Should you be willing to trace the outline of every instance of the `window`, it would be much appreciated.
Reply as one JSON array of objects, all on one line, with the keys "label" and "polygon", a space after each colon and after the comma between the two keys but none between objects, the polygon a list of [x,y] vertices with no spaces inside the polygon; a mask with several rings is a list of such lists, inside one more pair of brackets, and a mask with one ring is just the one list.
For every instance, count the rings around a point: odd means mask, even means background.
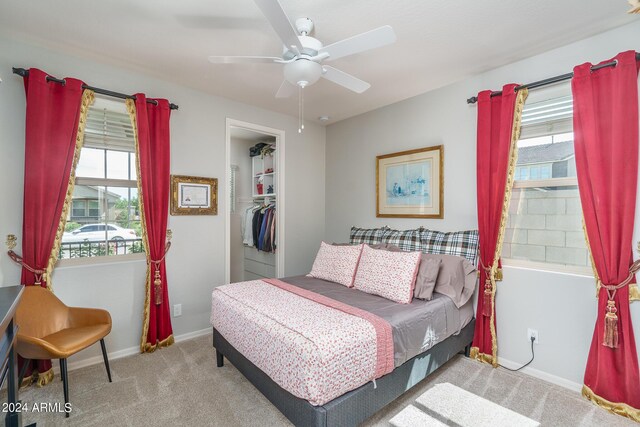
[{"label": "window", "polygon": [[96,97],[95,103],[90,107],[87,117],[84,143],[76,170],[76,176],[71,208],[61,246],[60,259],[121,255],[143,252],[137,182],[134,132],[124,103]]},{"label": "window", "polygon": [[[572,100],[570,95],[552,96],[544,91],[531,93],[523,110],[521,138],[518,142],[518,158],[502,255],[507,264],[532,266],[537,268],[591,274],[590,262],[582,227],[582,215],[576,177],[572,127]],[[568,85],[556,90],[569,91]]]},{"label": "window", "polygon": [[85,217],[86,215],[86,207],[87,205],[86,200],[73,200],[72,203],[72,217]]}]

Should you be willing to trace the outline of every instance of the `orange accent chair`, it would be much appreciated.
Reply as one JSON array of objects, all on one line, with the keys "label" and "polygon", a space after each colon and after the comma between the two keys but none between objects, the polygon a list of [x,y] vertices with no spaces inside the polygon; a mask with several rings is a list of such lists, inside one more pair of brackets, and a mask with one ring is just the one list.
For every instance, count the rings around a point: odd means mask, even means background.
[{"label": "orange accent chair", "polygon": [[[108,311],[100,309],[68,307],[51,292],[45,288],[36,285],[25,287],[22,298],[16,312],[16,322],[18,326],[17,343],[17,351],[20,356],[25,359],[19,382],[20,385],[30,360],[45,359],[59,359],[65,402],[65,412],[69,402],[67,363],[68,357],[100,341],[104,361],[107,372],[109,382],[112,382],[108,359],[104,341],[104,337],[110,333],[112,325],[111,317]],[[70,416],[67,410],[66,417]]]}]

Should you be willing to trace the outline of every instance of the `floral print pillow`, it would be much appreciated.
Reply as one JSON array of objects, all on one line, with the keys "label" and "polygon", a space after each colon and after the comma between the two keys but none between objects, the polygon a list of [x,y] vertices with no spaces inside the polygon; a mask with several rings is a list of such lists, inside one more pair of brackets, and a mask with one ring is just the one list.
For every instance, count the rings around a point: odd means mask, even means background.
[{"label": "floral print pillow", "polygon": [[337,246],[321,242],[321,246],[315,260],[309,276],[338,283],[348,287],[353,287],[354,280],[363,245]]},{"label": "floral print pillow", "polygon": [[412,301],[417,273],[421,258],[421,252],[391,252],[387,250],[376,250],[365,244],[363,249],[354,283],[355,288],[364,292],[381,296],[393,301],[407,304]]}]

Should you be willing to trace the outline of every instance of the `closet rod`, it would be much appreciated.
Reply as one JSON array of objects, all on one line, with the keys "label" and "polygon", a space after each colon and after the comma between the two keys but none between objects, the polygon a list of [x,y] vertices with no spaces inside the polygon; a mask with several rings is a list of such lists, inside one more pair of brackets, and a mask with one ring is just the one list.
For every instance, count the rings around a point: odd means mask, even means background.
[{"label": "closet rod", "polygon": [[[573,72],[571,72],[542,80],[519,86],[515,87],[515,91],[523,89],[532,89],[541,87],[567,80],[570,80],[573,76]],[[603,68],[612,67],[617,65],[617,60],[597,65],[591,67],[591,71],[595,71]],[[475,104],[478,100],[477,96],[472,97],[467,99],[467,104]],[[491,97],[497,96],[502,94],[502,91],[491,92]],[[636,61],[640,61],[640,53],[636,52]]]},{"label": "closet rod", "polygon": [[[121,99],[136,99],[135,96],[116,92],[104,89],[94,87],[83,84],[82,88],[94,91],[96,93],[104,95]],[[29,75],[29,71],[23,68],[12,67],[13,73],[19,75],[23,77],[27,77]],[[53,77],[47,76],[45,80],[65,85],[64,79],[58,79]],[[179,106],[170,102],[170,110],[178,110]],[[152,104],[157,105],[157,101],[148,99],[147,102]]]}]

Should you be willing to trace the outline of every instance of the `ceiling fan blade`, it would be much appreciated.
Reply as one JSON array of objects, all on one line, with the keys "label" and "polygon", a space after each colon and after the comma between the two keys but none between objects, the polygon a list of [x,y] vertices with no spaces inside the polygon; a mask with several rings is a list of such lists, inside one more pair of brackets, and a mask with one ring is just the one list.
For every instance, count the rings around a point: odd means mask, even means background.
[{"label": "ceiling fan blade", "polygon": [[293,95],[295,91],[295,87],[286,80],[284,80],[277,92],[275,96],[277,97],[275,98],[287,98]]},{"label": "ceiling fan blade", "polygon": [[395,32],[391,26],[387,25],[331,44],[322,48],[318,53],[326,52],[330,55],[325,61],[329,61],[350,55],[381,47],[396,42],[396,37]]},{"label": "ceiling fan blade", "polygon": [[208,58],[209,62],[216,64],[225,64],[248,63],[274,63],[275,60],[281,60],[281,58],[275,57],[249,56],[209,56]]},{"label": "ceiling fan blade", "polygon": [[298,35],[295,29],[289,20],[278,0],[254,0],[257,6],[258,6],[278,35],[287,49],[289,49],[293,46],[297,47],[300,52],[304,49],[298,37]]},{"label": "ceiling fan blade", "polygon": [[322,77],[346,88],[357,93],[362,93],[372,86],[368,83],[353,76],[349,74],[332,67],[324,65],[323,68],[323,72]]}]

